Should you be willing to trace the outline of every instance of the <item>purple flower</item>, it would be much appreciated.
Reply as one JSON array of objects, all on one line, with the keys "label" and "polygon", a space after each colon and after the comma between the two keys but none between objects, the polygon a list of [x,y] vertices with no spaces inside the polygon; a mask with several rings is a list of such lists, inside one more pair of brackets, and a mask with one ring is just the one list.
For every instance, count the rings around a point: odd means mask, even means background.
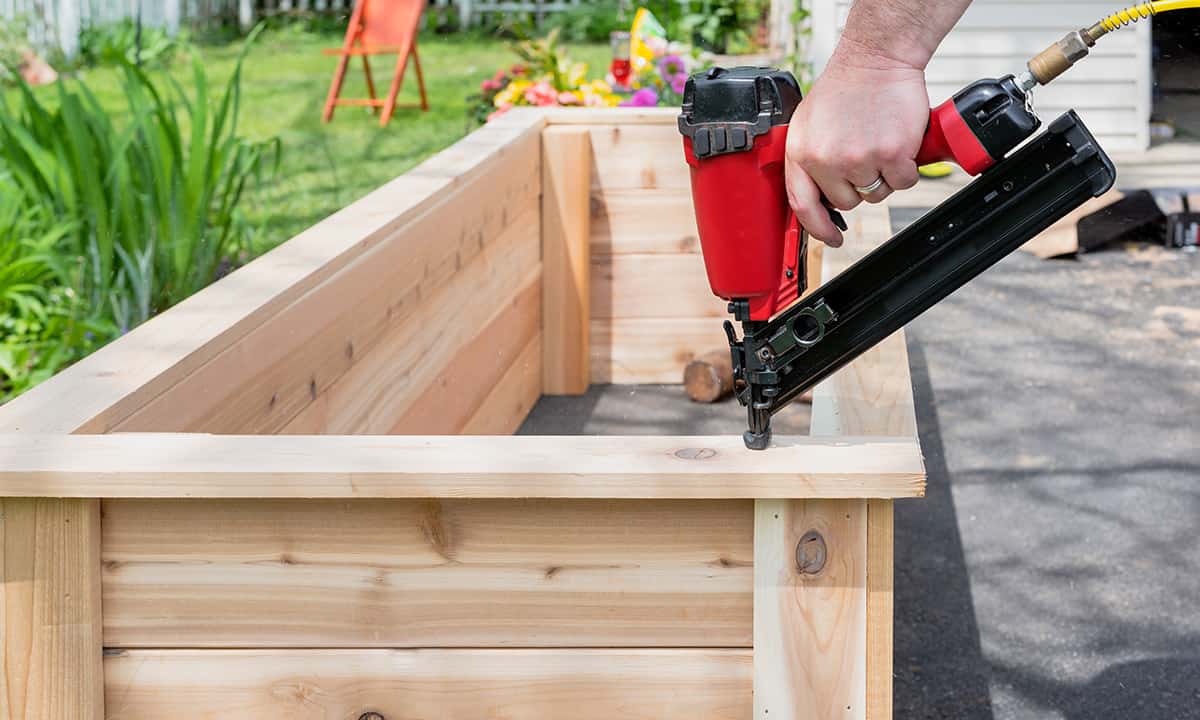
[{"label": "purple flower", "polygon": [[653,88],[643,88],[634,93],[629,99],[619,104],[624,107],[652,107],[657,105],[658,101],[658,94]]},{"label": "purple flower", "polygon": [[674,93],[682,95],[684,91],[687,79],[687,75],[683,73],[679,73],[670,79],[670,87]]},{"label": "purple flower", "polygon": [[661,75],[664,80],[670,82],[675,76],[686,73],[686,68],[683,60],[677,55],[669,55],[659,59],[658,66]]}]

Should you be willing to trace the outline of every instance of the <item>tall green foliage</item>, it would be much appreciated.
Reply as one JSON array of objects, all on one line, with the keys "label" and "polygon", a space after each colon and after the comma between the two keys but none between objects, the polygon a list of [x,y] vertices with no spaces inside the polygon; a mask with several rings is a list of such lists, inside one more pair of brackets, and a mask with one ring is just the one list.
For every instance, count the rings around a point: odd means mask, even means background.
[{"label": "tall green foliage", "polygon": [[10,177],[0,177],[0,398],[21,392],[51,375],[93,344],[98,334],[81,316],[78,300],[72,289],[61,281],[55,255],[56,247],[71,228],[70,223],[49,218],[39,209],[28,210],[21,190],[14,185]]},{"label": "tall green foliage", "polygon": [[230,80],[214,103],[200,58],[193,58],[191,94],[172,79],[165,93],[141,69],[122,61],[121,73],[127,113],[123,122],[115,122],[84,84],[58,85],[56,106],[52,109],[27,87],[22,87],[17,102],[0,101],[0,168],[16,191],[22,217],[43,223],[64,220],[70,224],[54,234],[53,248],[41,250],[52,273],[47,286],[69,291],[76,304],[69,313],[101,343],[131,328],[209,284],[225,266],[237,262],[247,248],[254,229],[237,207],[279,151],[278,141],[254,142],[239,136],[237,126],[243,53]]}]

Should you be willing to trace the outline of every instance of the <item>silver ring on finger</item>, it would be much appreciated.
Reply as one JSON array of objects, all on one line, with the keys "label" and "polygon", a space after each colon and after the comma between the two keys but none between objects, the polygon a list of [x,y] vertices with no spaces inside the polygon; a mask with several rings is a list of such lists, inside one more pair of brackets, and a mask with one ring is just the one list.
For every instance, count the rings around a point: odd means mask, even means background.
[{"label": "silver ring on finger", "polygon": [[861,196],[866,196],[877,191],[883,186],[885,181],[883,176],[880,174],[874,182],[869,185],[861,187],[855,185],[854,188]]}]

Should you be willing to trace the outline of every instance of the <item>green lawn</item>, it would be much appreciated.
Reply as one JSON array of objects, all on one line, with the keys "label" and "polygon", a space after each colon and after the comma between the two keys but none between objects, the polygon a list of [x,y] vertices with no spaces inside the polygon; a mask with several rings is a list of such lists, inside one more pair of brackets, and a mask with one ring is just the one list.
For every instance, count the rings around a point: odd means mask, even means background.
[{"label": "green lawn", "polygon": [[[336,59],[321,53],[322,48],[340,46],[341,37],[283,29],[263,34],[250,53],[244,70],[241,126],[245,134],[259,138],[279,135],[284,148],[280,175],[245,210],[265,227],[261,250],[279,243],[407,170],[470,132],[466,97],[476,91],[481,80],[515,61],[506,41],[469,35],[422,35],[419,45],[431,108],[426,114],[416,109],[399,109],[387,128],[380,128],[375,117],[365,108],[341,107],[330,124],[321,124],[320,115]],[[212,86],[222,85],[231,73],[241,44],[199,47]],[[107,106],[119,111],[122,104],[116,72],[106,67],[77,73]],[[571,58],[590,63],[590,77],[599,77],[606,69],[609,50],[605,45],[572,45]],[[354,63],[342,96],[366,97],[366,90],[360,64]],[[386,87],[393,66],[383,55],[371,59],[378,90]],[[191,63],[179,57],[169,71],[187,88]],[[400,102],[416,101],[416,83],[410,67]],[[39,91],[53,95],[51,87]]]}]

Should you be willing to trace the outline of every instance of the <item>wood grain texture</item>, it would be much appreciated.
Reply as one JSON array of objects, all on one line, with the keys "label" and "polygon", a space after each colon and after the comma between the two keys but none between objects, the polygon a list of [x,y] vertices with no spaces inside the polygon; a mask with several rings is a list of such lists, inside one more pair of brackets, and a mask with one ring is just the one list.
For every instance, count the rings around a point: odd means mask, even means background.
[{"label": "wood grain texture", "polygon": [[[754,578],[754,718],[794,720],[863,719],[866,712],[866,511],[862,501],[759,501],[755,503]],[[800,573],[797,568],[796,547],[808,531],[819,532],[827,552],[823,567],[815,574]]]},{"label": "wood grain texture", "polygon": [[[14,498],[0,493],[0,718],[7,720],[104,720],[103,689],[100,560],[100,501],[91,499]],[[88,404],[80,402],[73,416],[65,409],[20,417],[19,427],[9,425],[2,428],[10,442],[21,443],[21,433],[61,432],[64,423],[86,424]]]},{"label": "wood grain texture", "polygon": [[595,189],[591,197],[591,236],[592,252],[598,255],[629,254],[699,254],[700,247],[691,192],[685,189],[662,189],[651,192],[637,190]]},{"label": "wood grain texture", "polygon": [[745,720],[750,704],[750,650],[469,650],[201,651],[129,650],[105,659],[109,720],[259,720],[266,717],[293,720],[355,719],[367,711],[379,712],[387,720],[426,718],[441,720],[697,720]]},{"label": "wood grain texture", "polygon": [[641,384],[646,383],[677,383],[684,367],[699,354],[727,342],[719,320],[709,317],[694,318],[653,318],[593,319],[591,326],[591,345],[592,353],[591,378],[593,383]]},{"label": "wood grain texture", "polygon": [[594,163],[592,188],[606,194],[612,190],[625,191],[629,190],[654,191],[665,190],[690,191],[690,170],[684,158],[682,142],[676,124],[617,125],[590,125]]},{"label": "wood grain texture", "polygon": [[330,501],[326,500],[192,501],[105,501],[104,566],[105,644],[111,647],[749,647],[751,642],[752,518],[750,501],[574,501],[450,500]]},{"label": "wood grain texture", "polygon": [[422,297],[391,327],[370,352],[364,353],[324,390],[325,402],[306,406],[282,428],[283,433],[311,432],[314,427],[324,434],[377,434],[389,432],[437,379],[447,362],[465,352],[487,352],[473,343],[481,329],[485,328],[495,313],[541,275],[537,206],[531,205],[510,223],[500,236],[487,242],[480,253],[467,264],[449,267],[444,281]]},{"label": "wood grain texture", "polygon": [[[534,155],[513,166],[499,166],[468,181],[432,210],[393,230],[387,238],[342,271],[297,300],[117,426],[120,431],[200,431],[230,433],[277,433],[334,385],[352,383],[369,357],[390,351],[389,340],[437,317],[438,307],[457,310],[467,303],[462,287],[469,282],[483,283],[477,276],[492,257],[523,242],[533,246],[537,228],[538,161]],[[492,301],[506,294],[483,298],[485,313],[504,303]],[[524,274],[536,266],[536,256],[527,251],[522,257],[532,264],[520,273]],[[329,432],[353,432],[352,428],[327,428]],[[532,150],[537,144],[532,137],[522,147]],[[517,222],[529,226],[513,230]]]},{"label": "wood grain texture", "polygon": [[394,233],[436,207],[474,177],[532,156],[537,161],[536,147],[544,121],[538,112],[517,112],[496,120],[393,181],[176,306],[0,409],[0,432],[41,427],[40,432],[102,432],[111,429],[150,400],[166,392],[222,352],[236,346],[245,335],[379,245],[393,239]]},{"label": "wood grain texture", "polygon": [[[756,503],[755,550],[755,717],[784,718],[866,718],[884,720],[891,717],[892,629],[892,547],[891,502],[847,501],[760,501]],[[834,438],[866,432],[916,441],[916,425],[907,355],[902,332],[898,332],[815,388],[811,425],[812,436]],[[866,206],[851,215],[852,225],[844,248],[824,253],[821,280],[831,279],[890,235],[890,225],[885,206]],[[836,563],[812,577],[798,573],[795,556],[797,542],[810,528],[821,532]],[[838,667],[834,678],[822,674]]]},{"label": "wood grain texture", "polygon": [[[866,433],[917,439],[917,424],[904,334],[901,330],[817,387],[814,396],[812,432],[816,437]],[[867,553],[866,720],[889,720],[892,716],[894,637],[894,595],[893,501],[867,501]],[[826,279],[833,277],[889,236],[886,210],[872,205],[854,214],[854,231],[843,250],[829,253],[825,262]]]},{"label": "wood grain texture", "polygon": [[[623,254],[593,256],[591,276],[591,318],[599,319],[654,318],[685,319],[708,318],[719,328],[723,319],[728,316],[726,309],[727,303],[713,295],[708,282],[701,256],[694,254]],[[708,348],[696,348],[700,353]]]},{"label": "wood grain texture", "polygon": [[923,467],[913,439],[839,438],[835,441],[807,438],[781,438],[766,452],[747,451],[739,437],[603,436],[476,436],[226,436],[183,434],[118,434],[99,436],[0,436],[0,495],[67,497],[335,497],[437,497],[490,498],[557,497],[583,499],[628,498],[878,498],[919,496],[923,491]]},{"label": "wood grain texture", "polygon": [[893,514],[894,500],[868,500],[867,505],[867,640],[866,646],[867,696],[866,720],[889,720],[892,716],[893,692],[894,620],[894,528]]},{"label": "wood grain texture", "polygon": [[580,395],[586,392],[589,384],[590,253],[590,200],[591,156],[590,135],[585,127],[547,127],[542,134],[542,258],[545,274],[543,285],[543,392],[550,395]]},{"label": "wood grain texture", "polygon": [[104,720],[101,652],[100,529],[98,500],[18,499],[0,498],[0,627],[3,631],[0,676],[0,716],[8,720]]},{"label": "wood grain texture", "polygon": [[[510,370],[518,363],[528,363],[524,356],[526,348],[538,339],[542,301],[540,275],[535,275],[517,292],[511,301],[501,306],[470,344],[440,370],[438,375],[406,410],[389,434],[414,435],[460,434],[483,409],[490,396],[504,385],[521,380],[525,376],[507,377]],[[524,393],[540,386],[540,377],[536,383],[525,382],[520,389]],[[492,434],[505,434],[498,430]]]},{"label": "wood grain texture", "polygon": [[624,108],[548,108],[543,111],[543,116],[548,124],[553,125],[656,125],[676,129],[679,109],[667,107],[639,108],[626,107]]},{"label": "wood grain texture", "polygon": [[544,374],[543,369],[543,335],[536,335],[513,361],[499,382],[488,395],[461,431],[463,435],[509,435],[517,431],[542,394]]},{"label": "wood grain texture", "polygon": [[732,358],[729,348],[721,348],[707,352],[686,365],[683,376],[683,385],[686,393],[693,401],[712,404],[731,393],[734,385]]}]

